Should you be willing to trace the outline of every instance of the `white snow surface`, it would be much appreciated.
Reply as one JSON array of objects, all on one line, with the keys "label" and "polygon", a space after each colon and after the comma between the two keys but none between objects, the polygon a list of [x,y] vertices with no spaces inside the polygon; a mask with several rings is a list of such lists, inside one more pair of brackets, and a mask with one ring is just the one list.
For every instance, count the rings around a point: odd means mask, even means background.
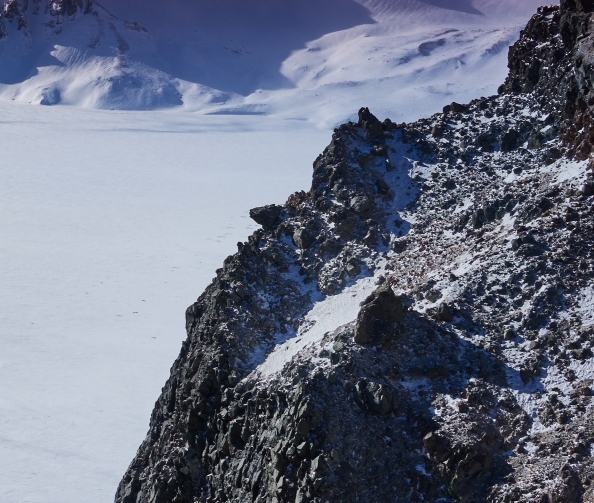
[{"label": "white snow surface", "polygon": [[95,15],[76,14],[75,19],[48,18],[49,13],[27,14],[28,28],[19,31],[13,26],[7,26],[8,37],[0,43],[0,98],[46,105],[64,104],[91,108],[144,110],[173,107],[218,114],[272,114],[296,120],[307,120],[327,128],[352,117],[364,103],[377,114],[399,121],[431,114],[452,101],[466,102],[475,97],[493,94],[506,76],[507,50],[542,0],[282,0],[228,0],[222,3],[203,0],[179,0],[165,3],[155,0],[105,0],[95,4]]},{"label": "white snow surface", "polygon": [[279,342],[270,353],[265,356],[265,360],[257,366],[251,375],[267,378],[283,370],[284,366],[305,349],[309,349],[312,357],[321,349],[320,341],[324,340],[324,336],[342,326],[354,321],[359,313],[360,305],[377,287],[377,280],[384,271],[380,263],[373,275],[359,279],[356,283],[343,289],[339,294],[327,297],[314,303],[312,309],[303,317],[304,321],[298,331],[283,342]]},{"label": "white snow surface", "polygon": [[581,316],[582,326],[587,327],[594,325],[594,286],[590,286],[580,291],[579,302],[579,309]]},{"label": "white snow surface", "polygon": [[[0,503],[101,503],[112,501],[116,486],[147,431],[150,412],[185,336],[183,311],[200,294],[226,256],[257,227],[247,216],[249,207],[283,202],[290,193],[311,186],[311,163],[330,140],[329,127],[353,117],[360,106],[368,106],[381,119],[410,120],[439,111],[443,105],[494,93],[506,74],[507,49],[541,1],[533,0],[358,0],[266,0],[215,2],[180,0],[165,3],[152,0],[103,0],[96,15],[60,21],[58,34],[46,28],[44,15],[28,16],[29,31],[9,30],[9,37],[0,42],[0,177],[0,343]],[[316,323],[298,339],[285,342],[285,355],[259,370],[270,373],[297,351],[353,318],[373,279],[368,278],[314,306],[307,319]]]},{"label": "white snow surface", "polygon": [[211,117],[157,112],[116,112],[0,103],[0,135],[2,142],[0,197],[0,411],[0,503],[105,503],[113,500],[116,487],[146,433],[151,411],[185,337],[184,312],[208,284],[226,256],[258,226],[247,217],[249,208],[267,203],[283,203],[291,192],[310,187],[312,161],[328,142],[329,133],[300,123],[261,117]]}]

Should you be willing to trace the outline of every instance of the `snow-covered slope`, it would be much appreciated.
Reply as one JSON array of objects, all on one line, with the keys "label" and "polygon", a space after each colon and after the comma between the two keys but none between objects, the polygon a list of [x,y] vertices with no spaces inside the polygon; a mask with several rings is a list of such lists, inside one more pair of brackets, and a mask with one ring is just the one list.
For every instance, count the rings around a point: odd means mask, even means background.
[{"label": "snow-covered slope", "polygon": [[265,0],[215,2],[179,0],[165,3],[154,0],[106,0],[71,9],[68,16],[48,6],[59,2],[6,0],[5,13],[0,22],[0,98],[51,105],[60,103],[94,108],[139,110],[178,106],[209,113],[240,114],[278,114],[287,118],[312,120],[327,126],[347,118],[364,101],[382,115],[409,119],[427,114],[453,100],[467,101],[478,93],[491,94],[504,78],[507,47],[517,38],[519,29],[543,1],[441,0],[291,0],[280,2]]}]

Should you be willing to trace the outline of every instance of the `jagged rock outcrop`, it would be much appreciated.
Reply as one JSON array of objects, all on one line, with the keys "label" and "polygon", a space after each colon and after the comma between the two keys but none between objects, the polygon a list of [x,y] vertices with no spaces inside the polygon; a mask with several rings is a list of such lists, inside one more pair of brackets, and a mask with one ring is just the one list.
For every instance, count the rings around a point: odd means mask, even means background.
[{"label": "jagged rock outcrop", "polygon": [[91,13],[94,0],[4,0],[2,10],[0,10],[0,39],[5,38],[8,34],[9,28],[13,28],[18,31],[27,30],[28,26],[28,15],[32,14],[36,15],[43,13],[49,16],[50,21],[46,22],[47,26],[56,32],[60,31],[59,26],[64,18],[73,17],[78,13],[87,14]]},{"label": "jagged rock outcrop", "polygon": [[268,230],[273,228],[275,224],[280,221],[280,216],[282,211],[282,207],[278,205],[267,205],[267,206],[255,208],[249,211],[250,216],[256,223],[261,224],[263,228]]},{"label": "jagged rock outcrop", "polygon": [[594,175],[590,167],[591,142],[589,44],[593,44],[591,2],[576,0],[540,9],[510,52],[510,74],[498,96],[447,106],[441,114],[409,124],[380,123],[368,109],[360,109],[359,122],[341,125],[329,145],[315,162],[311,191],[293,194],[283,206],[256,208],[250,215],[262,225],[217,272],[217,277],[186,314],[188,336],[152,414],[149,432],[118,488],[117,503],[222,502],[568,502],[594,501],[593,445],[594,327]]},{"label": "jagged rock outcrop", "polygon": [[[574,155],[579,159],[587,159],[592,150],[594,141],[592,122],[594,111],[594,83],[592,78],[594,66],[594,41],[591,14],[594,9],[594,4],[589,0],[562,0],[561,8],[555,7],[542,8],[532,19],[522,34],[520,41],[511,48],[509,58],[510,74],[500,91],[526,93],[536,92],[541,98],[541,104],[551,111],[549,120],[554,127],[560,128],[563,132],[563,137],[571,148],[570,156]],[[537,136],[533,141],[542,141]]]}]

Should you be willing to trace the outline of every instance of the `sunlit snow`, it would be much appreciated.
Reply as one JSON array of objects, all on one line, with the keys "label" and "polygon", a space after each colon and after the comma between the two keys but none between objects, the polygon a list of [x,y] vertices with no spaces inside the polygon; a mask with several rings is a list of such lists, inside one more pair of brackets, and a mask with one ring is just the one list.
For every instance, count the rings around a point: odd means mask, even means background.
[{"label": "sunlit snow", "polygon": [[185,336],[184,312],[210,281],[226,255],[236,252],[236,242],[243,240],[257,227],[247,216],[249,208],[265,203],[282,203],[292,191],[309,187],[311,162],[328,141],[328,132],[267,118],[204,118],[154,113],[121,113],[0,104],[0,136],[2,140],[2,182],[0,186],[0,338],[3,344],[0,353],[0,502],[78,503],[112,501],[116,486],[146,432],[150,412]]},{"label": "sunlit snow", "polygon": [[431,114],[452,101],[466,102],[475,97],[493,94],[506,76],[507,49],[542,0],[505,1],[481,0],[291,0],[275,2],[269,0],[179,1],[169,5],[157,0],[105,0],[95,6],[96,15],[77,14],[76,20],[58,19],[58,26],[45,15],[28,16],[28,29],[7,29],[10,37],[0,41],[0,99],[49,105],[66,104],[90,108],[146,110],[171,107],[216,114],[272,114],[295,120],[305,120],[327,128],[349,119],[362,104],[397,122]]},{"label": "sunlit snow", "polygon": [[[112,501],[115,488],[147,430],[150,412],[185,336],[184,311],[212,279],[218,266],[257,226],[247,217],[249,208],[268,203],[282,203],[291,192],[310,188],[312,162],[329,141],[332,126],[354,116],[360,106],[368,106],[381,119],[410,120],[439,111],[443,105],[494,93],[505,77],[507,49],[540,1],[446,0],[344,1],[337,16],[336,0],[283,2],[286,12],[268,1],[234,2],[235,10],[218,6],[205,13],[204,2],[176,2],[166,10],[160,0],[103,0],[101,37],[91,17],[65,22],[61,34],[47,37],[42,18],[31,20],[31,41],[21,31],[0,43],[0,343],[0,503],[101,503]],[[319,305],[311,314],[319,325],[308,334],[317,337],[341,322],[335,317],[322,320],[329,310],[335,313],[339,299]],[[368,283],[349,302],[345,322],[353,320]],[[126,45],[114,34],[125,34]]]}]

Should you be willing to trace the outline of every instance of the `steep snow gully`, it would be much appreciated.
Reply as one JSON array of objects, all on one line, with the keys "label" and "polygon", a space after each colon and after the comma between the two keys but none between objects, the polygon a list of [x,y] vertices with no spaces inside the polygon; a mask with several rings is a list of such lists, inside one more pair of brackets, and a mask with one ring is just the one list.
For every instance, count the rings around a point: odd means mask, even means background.
[{"label": "steep snow gully", "polygon": [[[442,113],[410,123],[381,122],[366,108],[361,108],[356,121],[338,126],[330,144],[314,163],[311,190],[292,194],[285,204],[253,208],[251,216],[261,227],[226,260],[214,281],[186,312],[187,337],[151,417],[150,430],[117,490],[116,502],[378,502],[594,502],[594,333],[593,329],[594,227],[593,118],[594,1],[564,0],[560,6],[540,7],[508,54],[510,72],[498,95],[445,106]],[[478,4],[458,3],[459,9],[473,9]]]}]

